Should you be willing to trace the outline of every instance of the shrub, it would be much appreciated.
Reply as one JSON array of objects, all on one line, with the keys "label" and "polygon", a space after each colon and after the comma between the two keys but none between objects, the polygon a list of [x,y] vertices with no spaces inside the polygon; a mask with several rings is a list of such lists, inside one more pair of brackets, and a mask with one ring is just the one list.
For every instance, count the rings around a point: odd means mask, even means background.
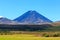
[{"label": "shrub", "polygon": [[44,35],[43,33],[43,37],[49,37],[49,35],[45,33]]},{"label": "shrub", "polygon": [[53,34],[53,37],[59,37],[59,34]]}]

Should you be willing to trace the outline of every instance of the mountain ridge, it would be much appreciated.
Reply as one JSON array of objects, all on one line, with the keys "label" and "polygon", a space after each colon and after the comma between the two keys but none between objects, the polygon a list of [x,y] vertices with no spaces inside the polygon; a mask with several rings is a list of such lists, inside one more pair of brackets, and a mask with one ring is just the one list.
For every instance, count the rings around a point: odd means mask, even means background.
[{"label": "mountain ridge", "polygon": [[17,24],[19,22],[16,22],[5,17],[1,16],[0,19],[0,24]]}]

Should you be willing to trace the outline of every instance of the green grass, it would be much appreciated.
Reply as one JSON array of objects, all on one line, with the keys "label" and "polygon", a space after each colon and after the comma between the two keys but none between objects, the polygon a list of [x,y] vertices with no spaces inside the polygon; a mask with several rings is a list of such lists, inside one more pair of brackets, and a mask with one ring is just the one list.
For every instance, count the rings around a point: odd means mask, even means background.
[{"label": "green grass", "polygon": [[37,37],[33,35],[24,34],[21,34],[17,35],[0,35],[0,40],[60,40],[60,37]]}]

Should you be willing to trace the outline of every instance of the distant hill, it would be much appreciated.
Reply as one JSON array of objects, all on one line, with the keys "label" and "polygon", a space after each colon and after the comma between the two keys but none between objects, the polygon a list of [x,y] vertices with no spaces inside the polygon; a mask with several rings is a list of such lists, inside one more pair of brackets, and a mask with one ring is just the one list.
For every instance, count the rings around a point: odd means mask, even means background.
[{"label": "distant hill", "polygon": [[0,16],[0,24],[17,24],[19,22],[16,22],[5,17]]},{"label": "distant hill", "polygon": [[56,22],[51,23],[52,26],[60,26],[60,21],[56,21]]},{"label": "distant hill", "polygon": [[30,10],[30,11],[27,12],[13,20],[15,21],[26,24],[37,24],[46,23],[44,24],[48,23],[51,23],[52,21],[42,15],[35,11]]}]

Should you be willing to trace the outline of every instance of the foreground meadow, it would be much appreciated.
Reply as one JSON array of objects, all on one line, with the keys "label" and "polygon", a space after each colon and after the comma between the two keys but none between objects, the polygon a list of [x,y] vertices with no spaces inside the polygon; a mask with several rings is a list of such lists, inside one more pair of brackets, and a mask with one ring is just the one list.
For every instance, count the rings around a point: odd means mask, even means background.
[{"label": "foreground meadow", "polygon": [[60,37],[37,37],[33,35],[25,34],[21,34],[17,35],[0,35],[0,40],[60,40]]}]

